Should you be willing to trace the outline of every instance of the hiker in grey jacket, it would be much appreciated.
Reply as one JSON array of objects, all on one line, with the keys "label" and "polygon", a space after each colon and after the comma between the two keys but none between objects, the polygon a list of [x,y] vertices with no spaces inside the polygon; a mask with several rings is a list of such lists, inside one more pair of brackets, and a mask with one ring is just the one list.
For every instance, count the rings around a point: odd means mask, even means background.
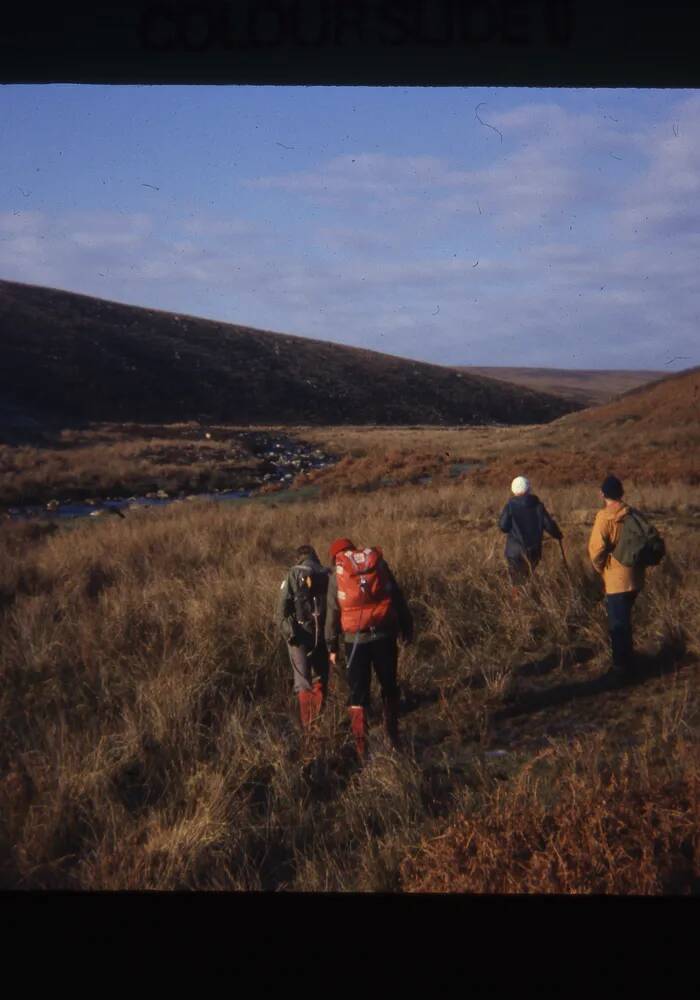
[{"label": "hiker in grey jacket", "polygon": [[544,531],[559,541],[563,538],[563,534],[538,497],[531,492],[531,484],[525,476],[517,476],[511,484],[512,497],[506,504],[500,516],[498,524],[500,529],[508,535],[505,548],[505,555],[512,584],[516,586],[526,581],[541,559],[543,535]]},{"label": "hiker in grey jacket", "polygon": [[286,643],[294,678],[294,690],[298,697],[302,728],[307,731],[324,706],[327,694],[329,661],[324,632],[326,619],[327,593],[329,570],[322,566],[315,550],[309,545],[302,545],[296,551],[294,564],[281,584],[276,617],[277,625]]}]

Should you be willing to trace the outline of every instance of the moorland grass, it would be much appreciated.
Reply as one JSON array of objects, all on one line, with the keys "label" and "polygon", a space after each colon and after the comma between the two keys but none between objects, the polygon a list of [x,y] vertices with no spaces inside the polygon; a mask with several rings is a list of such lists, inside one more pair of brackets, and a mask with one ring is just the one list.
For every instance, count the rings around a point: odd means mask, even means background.
[{"label": "moorland grass", "polygon": [[[306,499],[304,503],[185,504],[61,526],[4,522],[0,530],[0,748],[0,849],[2,885],[11,888],[575,892],[689,892],[698,890],[698,762],[700,587],[698,518],[687,485],[628,487],[629,499],[653,510],[670,548],[635,608],[636,637],[644,655],[640,676],[626,688],[611,690],[599,681],[609,662],[600,587],[586,563],[585,544],[597,501],[595,484],[553,488],[542,495],[565,532],[568,573],[555,543],[548,543],[535,583],[516,603],[506,577],[495,519],[506,497],[500,491],[453,483]],[[317,734],[315,761],[308,762],[301,746],[289,666],[272,618],[279,587],[296,545],[308,541],[324,556],[330,539],[341,534],[382,546],[416,616],[416,641],[400,652],[403,752],[393,753],[382,736],[376,688],[370,734],[373,758],[363,769],[355,761],[345,714],[347,690],[341,668],[333,673],[330,704]]]}]

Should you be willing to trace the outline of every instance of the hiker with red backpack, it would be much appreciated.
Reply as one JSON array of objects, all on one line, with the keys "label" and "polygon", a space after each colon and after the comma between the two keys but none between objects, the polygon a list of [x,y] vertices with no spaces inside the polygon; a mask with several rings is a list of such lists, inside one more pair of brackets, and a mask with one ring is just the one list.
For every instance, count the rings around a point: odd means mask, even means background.
[{"label": "hiker with red backpack", "polygon": [[295,561],[281,585],[277,609],[277,624],[286,643],[294,677],[294,690],[298,697],[301,724],[303,732],[308,732],[324,706],[327,694],[329,659],[324,633],[329,570],[323,567],[314,548],[309,545],[302,545],[296,550]]},{"label": "hiker with red backpack", "polygon": [[385,731],[394,747],[398,747],[399,688],[397,683],[398,635],[407,643],[413,638],[413,620],[405,599],[379,547],[358,549],[349,538],[339,538],[330,545],[331,573],[329,580],[325,634],[331,662],[335,664],[341,635],[344,647],[348,683],[350,688],[349,711],[352,732],[358,756],[363,759],[367,752],[367,713],[370,701],[371,672],[374,668],[381,690]]},{"label": "hiker with red backpack", "polygon": [[631,615],[634,602],[644,585],[646,567],[659,564],[665,553],[665,545],[655,528],[639,512],[622,501],[624,491],[622,482],[615,475],[608,475],[601,485],[600,494],[605,506],[597,513],[588,544],[588,553],[594,568],[603,578],[612,658],[612,665],[606,674],[611,680],[622,679],[631,674],[634,666],[634,653]]}]

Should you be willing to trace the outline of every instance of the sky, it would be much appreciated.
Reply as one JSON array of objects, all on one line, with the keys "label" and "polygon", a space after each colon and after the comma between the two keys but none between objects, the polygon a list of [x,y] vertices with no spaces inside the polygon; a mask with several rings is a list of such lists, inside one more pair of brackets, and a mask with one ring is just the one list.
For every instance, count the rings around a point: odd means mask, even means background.
[{"label": "sky", "polygon": [[0,278],[70,290],[131,304],[353,345],[440,364],[653,369],[674,372],[700,363],[700,91],[604,89],[202,86],[2,85],[0,94]]}]

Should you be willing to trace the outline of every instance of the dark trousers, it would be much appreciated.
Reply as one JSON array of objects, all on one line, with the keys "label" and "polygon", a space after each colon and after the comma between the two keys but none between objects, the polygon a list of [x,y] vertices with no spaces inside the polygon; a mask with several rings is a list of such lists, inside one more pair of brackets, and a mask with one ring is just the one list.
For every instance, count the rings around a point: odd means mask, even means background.
[{"label": "dark trousers", "polygon": [[628,592],[606,595],[606,602],[610,640],[611,644],[613,667],[621,669],[628,669],[632,666],[633,648],[633,641],[631,617],[632,608],[638,592]]},{"label": "dark trousers", "polygon": [[301,645],[287,645],[291,664],[293,669],[294,685],[294,692],[311,691],[314,682],[320,679],[324,687],[327,683],[329,671],[328,651],[325,642],[320,642],[315,649]]},{"label": "dark trousers", "polygon": [[515,586],[523,585],[530,579],[534,570],[540,561],[540,557],[531,557],[529,560],[523,556],[517,557],[507,557],[508,570],[511,582]]},{"label": "dark trousers", "polygon": [[397,677],[397,667],[398,653],[396,637],[386,637],[363,643],[358,643],[350,664],[353,643],[344,643],[346,662],[350,663],[347,677],[350,690],[349,705],[369,708],[372,667],[379,681],[383,700],[390,699],[398,694]]}]

